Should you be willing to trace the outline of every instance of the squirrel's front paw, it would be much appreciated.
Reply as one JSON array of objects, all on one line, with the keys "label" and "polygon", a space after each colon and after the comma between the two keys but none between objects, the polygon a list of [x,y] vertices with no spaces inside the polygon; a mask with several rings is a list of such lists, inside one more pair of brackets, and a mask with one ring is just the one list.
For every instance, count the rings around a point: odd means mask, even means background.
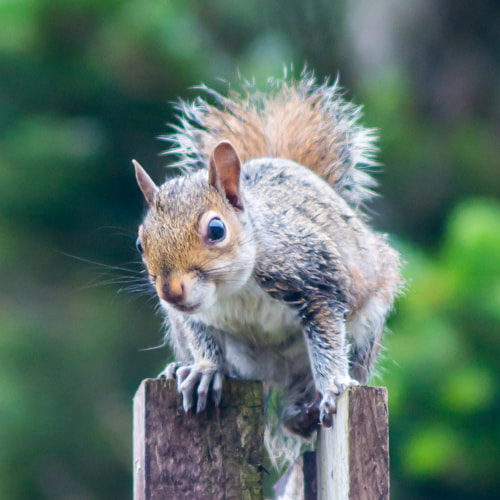
[{"label": "squirrel's front paw", "polygon": [[339,376],[334,379],[334,386],[326,390],[323,395],[319,408],[320,412],[320,421],[323,427],[331,427],[333,423],[333,416],[336,412],[336,403],[337,397],[345,391],[349,386],[358,386],[359,382],[347,376]]},{"label": "squirrel's front paw", "polygon": [[181,363],[174,373],[177,380],[178,391],[182,394],[183,402],[183,407],[186,412],[190,410],[194,403],[194,392],[196,389],[197,399],[196,412],[199,413],[205,409],[207,403],[208,393],[211,385],[212,393],[212,400],[215,407],[219,406],[222,392],[223,374],[220,369],[208,369],[204,366],[196,364],[186,365]]}]

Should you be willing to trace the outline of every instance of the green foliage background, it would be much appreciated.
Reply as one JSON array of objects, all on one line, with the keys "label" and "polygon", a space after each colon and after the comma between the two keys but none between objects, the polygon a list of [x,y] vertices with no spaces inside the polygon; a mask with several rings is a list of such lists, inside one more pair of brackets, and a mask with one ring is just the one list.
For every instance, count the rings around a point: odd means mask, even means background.
[{"label": "green foliage background", "polygon": [[[500,488],[500,398],[500,230],[499,119],[500,9],[495,2],[440,2],[412,11],[407,2],[379,2],[312,1],[142,0],[0,0],[0,384],[0,499],[131,499],[131,399],[141,379],[158,373],[169,355],[168,349],[142,350],[162,343],[160,316],[154,314],[155,298],[138,292],[141,267],[134,249],[135,231],[144,206],[134,182],[130,160],[137,157],[158,180],[167,159],[158,155],[166,146],[156,140],[172,117],[171,100],[196,96],[190,87],[201,82],[224,89],[217,78],[255,77],[260,83],[292,63],[299,72],[305,62],[321,77],[339,75],[349,97],[365,105],[366,124],[380,129],[383,175],[379,176],[383,198],[374,202],[374,223],[379,229],[391,232],[407,263],[408,290],[391,322],[380,383],[389,386],[393,499],[493,499]],[[116,293],[131,284],[130,293]]]}]

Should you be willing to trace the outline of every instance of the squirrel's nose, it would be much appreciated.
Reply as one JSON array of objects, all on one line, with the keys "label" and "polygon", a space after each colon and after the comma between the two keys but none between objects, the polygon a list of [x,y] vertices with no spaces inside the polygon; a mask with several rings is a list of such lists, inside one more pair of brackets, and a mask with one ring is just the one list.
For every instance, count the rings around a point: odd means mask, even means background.
[{"label": "squirrel's nose", "polygon": [[161,284],[157,288],[158,294],[162,300],[164,300],[172,304],[182,304],[185,300],[186,296],[184,283],[178,279],[172,279]]}]

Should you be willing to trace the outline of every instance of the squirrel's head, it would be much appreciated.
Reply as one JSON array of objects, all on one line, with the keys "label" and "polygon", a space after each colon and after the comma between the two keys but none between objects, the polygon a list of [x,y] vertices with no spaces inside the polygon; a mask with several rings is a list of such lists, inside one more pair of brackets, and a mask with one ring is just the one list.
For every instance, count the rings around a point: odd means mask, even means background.
[{"label": "squirrel's head", "polygon": [[168,181],[158,187],[140,165],[134,160],[137,181],[148,205],[148,211],[139,229],[137,246],[162,304],[168,308],[172,306],[185,313],[197,313],[213,305],[219,298],[233,293],[246,283],[253,270],[255,255],[255,247],[252,229],[245,208],[240,183],[241,164],[237,153],[229,142],[221,142],[214,149],[209,160],[208,175],[206,170]]}]

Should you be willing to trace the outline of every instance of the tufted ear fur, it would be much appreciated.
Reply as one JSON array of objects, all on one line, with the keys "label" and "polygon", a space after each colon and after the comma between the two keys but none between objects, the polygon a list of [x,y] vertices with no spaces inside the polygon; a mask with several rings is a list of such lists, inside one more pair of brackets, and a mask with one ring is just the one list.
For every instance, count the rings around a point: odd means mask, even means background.
[{"label": "tufted ear fur", "polygon": [[136,160],[132,160],[135,170],[137,182],[145,198],[147,203],[150,204],[153,198],[159,189],[144,169]]},{"label": "tufted ear fur", "polygon": [[230,204],[236,209],[243,210],[243,202],[240,187],[241,162],[236,151],[230,142],[226,141],[221,141],[214,149],[211,155],[209,165],[209,184],[216,188],[222,195],[226,197]]}]

